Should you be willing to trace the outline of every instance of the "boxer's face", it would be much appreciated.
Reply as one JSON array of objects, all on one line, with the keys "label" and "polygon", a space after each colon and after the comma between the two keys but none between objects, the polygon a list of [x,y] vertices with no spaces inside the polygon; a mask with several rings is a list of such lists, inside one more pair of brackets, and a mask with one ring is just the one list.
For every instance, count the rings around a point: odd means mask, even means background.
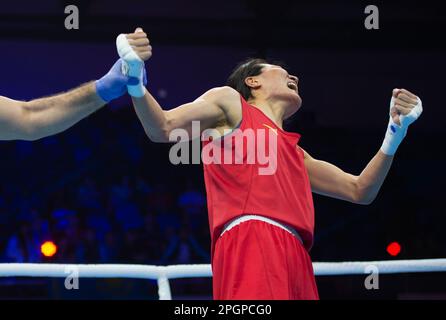
[{"label": "boxer's face", "polygon": [[276,65],[264,64],[260,75],[256,76],[257,84],[256,90],[261,90],[264,97],[268,99],[270,98],[287,101],[286,107],[285,118],[287,118],[297,111],[300,107],[302,103],[302,100],[299,94],[299,89],[298,85],[299,79],[295,76],[290,74],[283,68]]}]

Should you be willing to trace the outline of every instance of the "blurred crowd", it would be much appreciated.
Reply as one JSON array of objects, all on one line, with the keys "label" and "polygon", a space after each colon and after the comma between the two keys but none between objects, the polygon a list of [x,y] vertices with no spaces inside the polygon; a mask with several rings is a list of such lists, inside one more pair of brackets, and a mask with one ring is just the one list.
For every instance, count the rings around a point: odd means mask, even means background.
[{"label": "blurred crowd", "polygon": [[[170,193],[167,186],[159,185],[154,187],[139,177],[123,176],[121,180],[106,188],[102,187],[92,178],[85,178],[74,189],[75,206],[71,201],[65,201],[67,191],[63,189],[54,194],[51,205],[44,210],[40,208],[31,208],[20,216],[11,230],[4,249],[3,260],[10,262],[35,262],[50,261],[68,263],[120,263],[167,264],[200,262],[209,263],[208,245],[209,241],[206,222],[205,196],[191,186],[176,196]],[[45,258],[41,253],[41,245],[46,241],[53,241],[59,250],[53,258]]]}]

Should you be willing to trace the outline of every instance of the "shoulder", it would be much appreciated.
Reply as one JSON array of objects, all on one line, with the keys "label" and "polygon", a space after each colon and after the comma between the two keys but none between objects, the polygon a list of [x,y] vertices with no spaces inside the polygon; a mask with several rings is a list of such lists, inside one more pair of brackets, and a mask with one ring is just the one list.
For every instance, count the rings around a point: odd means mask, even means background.
[{"label": "shoulder", "polygon": [[219,106],[224,109],[230,106],[232,106],[236,103],[240,103],[240,94],[234,89],[228,86],[219,87],[213,88],[209,90],[201,96],[202,99],[207,100]]},{"label": "shoulder", "polygon": [[305,162],[306,161],[311,161],[315,159],[313,158],[312,157],[312,156],[307,153],[303,148],[298,145],[296,145],[296,148],[301,150],[303,154]]},{"label": "shoulder", "polygon": [[234,89],[225,85],[224,87],[219,87],[213,88],[207,91],[202,97],[220,108],[230,118],[235,117],[239,118],[238,114],[241,113],[242,106],[240,93]]}]

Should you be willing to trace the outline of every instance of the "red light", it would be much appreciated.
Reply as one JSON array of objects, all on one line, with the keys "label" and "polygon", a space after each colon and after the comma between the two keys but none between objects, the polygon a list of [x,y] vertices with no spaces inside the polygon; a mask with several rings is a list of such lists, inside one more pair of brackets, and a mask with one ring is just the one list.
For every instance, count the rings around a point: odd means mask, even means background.
[{"label": "red light", "polygon": [[41,253],[46,257],[51,257],[55,255],[57,251],[57,246],[51,241],[45,241],[41,246]]},{"label": "red light", "polygon": [[396,256],[400,253],[401,249],[401,247],[399,243],[397,242],[391,242],[387,247],[387,252],[392,256]]}]

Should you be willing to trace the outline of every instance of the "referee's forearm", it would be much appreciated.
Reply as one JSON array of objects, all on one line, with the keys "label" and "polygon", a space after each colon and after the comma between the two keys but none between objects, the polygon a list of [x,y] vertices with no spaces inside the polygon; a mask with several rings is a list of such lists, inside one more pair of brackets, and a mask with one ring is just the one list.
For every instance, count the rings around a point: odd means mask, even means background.
[{"label": "referee's forearm", "polygon": [[26,137],[31,140],[38,139],[61,132],[69,128],[81,120],[104,106],[105,102],[97,95],[94,82],[90,82],[70,91],[53,96],[34,100],[24,103],[23,108],[23,115],[24,126],[26,133]]}]

